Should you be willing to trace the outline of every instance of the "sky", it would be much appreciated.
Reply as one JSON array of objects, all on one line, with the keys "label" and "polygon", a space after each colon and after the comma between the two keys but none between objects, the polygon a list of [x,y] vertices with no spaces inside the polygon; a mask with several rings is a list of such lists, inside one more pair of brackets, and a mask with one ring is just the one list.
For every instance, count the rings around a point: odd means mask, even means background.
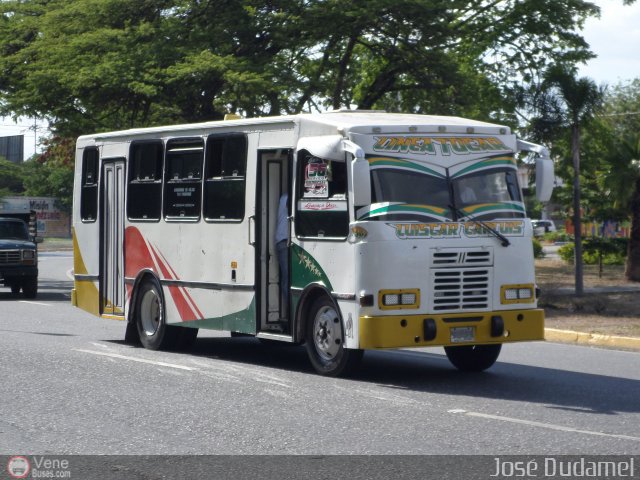
[{"label": "sky", "polygon": [[601,17],[589,19],[585,24],[582,34],[597,57],[579,70],[579,75],[589,77],[599,83],[615,84],[640,77],[640,0],[629,6],[624,6],[622,0],[593,0],[601,9]]},{"label": "sky", "polygon": [[[599,84],[614,84],[628,81],[635,78],[640,78],[640,0],[629,6],[624,6],[622,0],[591,0],[601,8],[601,17],[589,19],[586,23],[582,32],[592,51],[598,56],[579,69],[579,75],[589,77]],[[34,153],[34,136],[33,129],[34,119],[19,119],[17,126],[11,119],[0,117],[0,136],[25,134],[24,154],[27,159]],[[38,137],[47,133],[46,124],[38,121]]]}]

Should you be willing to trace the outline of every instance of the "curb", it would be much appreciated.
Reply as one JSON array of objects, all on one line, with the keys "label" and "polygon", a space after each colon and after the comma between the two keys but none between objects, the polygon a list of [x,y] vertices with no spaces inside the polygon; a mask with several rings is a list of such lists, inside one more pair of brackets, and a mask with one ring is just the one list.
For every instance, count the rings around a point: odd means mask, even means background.
[{"label": "curb", "polygon": [[545,328],[545,341],[564,343],[572,343],[580,345],[599,346],[614,348],[635,349],[640,350],[640,338],[608,335],[561,330],[557,329]]}]

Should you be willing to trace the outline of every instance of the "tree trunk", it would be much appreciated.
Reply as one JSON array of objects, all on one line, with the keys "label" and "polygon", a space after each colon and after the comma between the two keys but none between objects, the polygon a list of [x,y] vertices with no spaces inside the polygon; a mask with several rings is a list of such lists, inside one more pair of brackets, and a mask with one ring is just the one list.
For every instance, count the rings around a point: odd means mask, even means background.
[{"label": "tree trunk", "polygon": [[631,230],[627,254],[625,274],[626,278],[631,281],[640,281],[640,176],[635,180],[635,187],[630,205],[631,215]]},{"label": "tree trunk", "polygon": [[581,222],[580,189],[580,128],[577,122],[572,125],[572,155],[574,172],[573,191],[574,196],[573,201],[574,216],[573,217],[575,245],[575,294],[580,297],[584,294],[583,271],[582,245]]}]

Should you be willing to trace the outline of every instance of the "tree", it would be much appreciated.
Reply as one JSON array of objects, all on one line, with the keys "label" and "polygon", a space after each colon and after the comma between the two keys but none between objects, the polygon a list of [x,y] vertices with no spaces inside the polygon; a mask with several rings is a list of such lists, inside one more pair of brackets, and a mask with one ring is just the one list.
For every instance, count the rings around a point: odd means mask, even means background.
[{"label": "tree", "polygon": [[24,194],[31,196],[47,196],[56,198],[56,207],[63,212],[71,213],[73,198],[74,156],[75,148],[75,142],[71,139],[67,139],[55,137],[46,141],[43,154],[24,163]]},{"label": "tree", "polygon": [[557,131],[566,131],[570,140],[571,164],[573,172],[573,222],[575,233],[575,293],[579,296],[584,294],[582,248],[581,215],[582,208],[581,197],[581,158],[582,130],[584,126],[590,122],[601,107],[604,97],[605,88],[597,86],[592,80],[585,78],[576,78],[574,69],[569,69],[560,65],[549,68],[545,74],[540,90],[533,95],[533,101],[539,115],[532,120],[532,128],[537,135],[549,139],[557,135]]},{"label": "tree", "polygon": [[11,162],[0,156],[0,198],[7,196],[18,195],[23,192],[23,178],[22,165]]},{"label": "tree", "polygon": [[630,281],[640,281],[640,135],[636,133],[620,140],[618,146],[607,160],[607,166],[603,176],[603,185],[608,193],[612,194],[614,200],[631,215],[631,230],[626,262],[625,275]]},{"label": "tree", "polygon": [[600,190],[608,200],[614,213],[618,212],[625,217],[631,216],[631,232],[627,255],[625,274],[630,281],[640,281],[640,133],[640,78],[628,83],[615,86],[608,92],[600,122],[607,127],[611,144],[608,155],[604,156],[602,164],[598,174]]},{"label": "tree", "polygon": [[597,6],[585,0],[499,0],[478,3],[465,0],[281,0],[230,0],[222,2],[185,0],[5,0],[0,3],[0,113],[46,117],[56,135],[74,137],[81,133],[173,123],[220,119],[228,110],[254,116],[353,106],[441,114],[469,115],[490,120],[493,112],[511,111],[514,105],[503,95],[522,78],[528,78],[552,63],[573,64],[591,57],[586,42],[576,33],[586,18],[599,14]]}]

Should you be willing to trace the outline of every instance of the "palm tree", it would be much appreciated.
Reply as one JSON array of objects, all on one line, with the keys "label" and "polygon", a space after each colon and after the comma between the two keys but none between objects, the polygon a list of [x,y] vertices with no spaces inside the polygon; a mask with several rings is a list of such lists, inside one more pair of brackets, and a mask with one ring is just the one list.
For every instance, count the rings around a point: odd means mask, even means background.
[{"label": "palm tree", "polygon": [[591,120],[602,104],[604,97],[604,89],[596,85],[594,81],[588,78],[576,78],[575,71],[560,66],[550,68],[546,73],[544,81],[542,85],[545,90],[545,98],[547,114],[551,113],[555,120],[551,122],[569,128],[571,135],[571,153],[573,169],[573,221],[575,233],[575,293],[580,297],[584,292],[582,252],[580,193],[580,155],[582,127]]},{"label": "palm tree", "polygon": [[618,146],[610,157],[606,159],[605,168],[601,176],[601,183],[603,191],[614,200],[614,207],[631,213],[631,229],[628,247],[625,274],[626,278],[632,281],[640,281],[640,134],[635,133],[619,141]]}]

